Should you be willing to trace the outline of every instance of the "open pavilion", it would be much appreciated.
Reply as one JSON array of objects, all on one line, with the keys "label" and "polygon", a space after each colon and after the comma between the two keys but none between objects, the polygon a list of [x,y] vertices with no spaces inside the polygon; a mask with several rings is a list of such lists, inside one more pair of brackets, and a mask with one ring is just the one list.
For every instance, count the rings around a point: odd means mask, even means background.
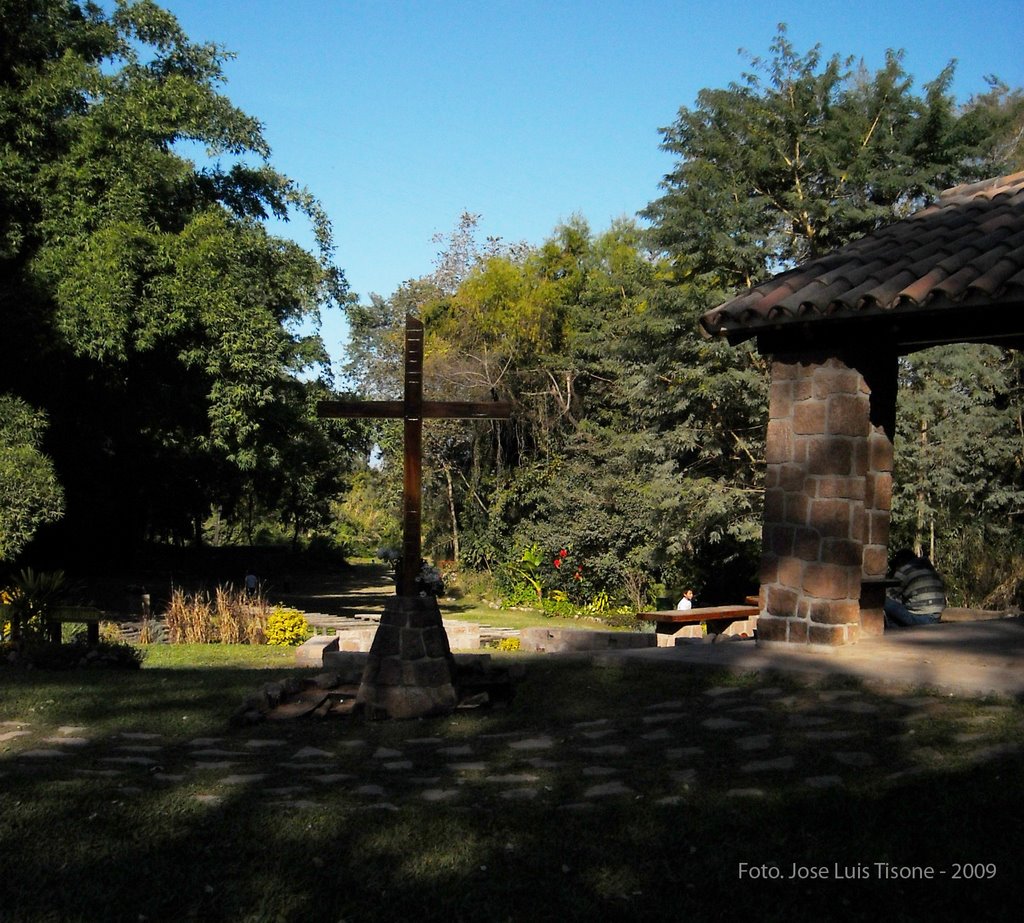
[{"label": "open pavilion", "polygon": [[1024,172],[945,190],[936,203],[826,255],[787,271],[706,313],[700,320],[705,331],[736,344],[754,337],[758,351],[771,358],[758,644],[836,647],[881,634],[891,508],[898,357],[933,346],[954,343],[990,343],[1013,349],[1024,347]]}]

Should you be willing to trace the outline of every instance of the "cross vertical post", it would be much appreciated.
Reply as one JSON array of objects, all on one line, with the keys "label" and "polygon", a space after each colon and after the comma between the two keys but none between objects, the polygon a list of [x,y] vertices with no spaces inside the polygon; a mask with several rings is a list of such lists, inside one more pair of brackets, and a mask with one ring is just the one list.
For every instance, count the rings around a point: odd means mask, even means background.
[{"label": "cross vertical post", "polygon": [[404,430],[403,507],[403,548],[399,595],[412,596],[416,594],[415,584],[421,563],[422,454],[423,326],[417,319],[407,318],[405,337]]}]

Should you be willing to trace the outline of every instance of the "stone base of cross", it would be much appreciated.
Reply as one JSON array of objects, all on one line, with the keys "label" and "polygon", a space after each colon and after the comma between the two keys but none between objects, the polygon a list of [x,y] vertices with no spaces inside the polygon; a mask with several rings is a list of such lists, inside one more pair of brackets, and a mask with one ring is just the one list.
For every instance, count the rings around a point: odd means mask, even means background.
[{"label": "stone base of cross", "polygon": [[378,628],[373,640],[356,698],[356,709],[369,720],[431,717],[450,713],[458,703],[455,663],[436,597],[431,596],[396,596],[388,600]]},{"label": "stone base of cross", "polygon": [[422,420],[433,418],[508,419],[512,406],[506,402],[449,402],[423,401],[422,389],[423,351],[423,325],[415,316],[406,315],[404,396],[402,401],[329,401],[318,404],[319,416],[338,418],[401,418],[404,423],[403,547],[396,598],[388,602],[373,641],[357,698],[357,706],[370,718],[394,717],[409,718],[449,713],[457,704],[454,665],[437,600],[424,592],[422,596],[416,581],[421,571]]}]

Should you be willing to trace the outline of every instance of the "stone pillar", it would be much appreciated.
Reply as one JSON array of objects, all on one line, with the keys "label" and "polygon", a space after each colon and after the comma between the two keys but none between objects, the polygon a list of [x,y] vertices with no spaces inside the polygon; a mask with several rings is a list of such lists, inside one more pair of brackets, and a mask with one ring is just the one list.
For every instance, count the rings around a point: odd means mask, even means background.
[{"label": "stone pillar", "polygon": [[427,717],[450,713],[457,705],[457,694],[454,687],[455,665],[436,598],[432,596],[397,596],[389,599],[372,643],[356,699],[356,707],[370,719]]},{"label": "stone pillar", "polygon": [[893,482],[894,446],[896,415],[898,359],[895,354],[881,355],[874,353],[871,362],[860,363],[870,393],[870,426],[868,440],[868,464],[865,479],[865,532],[863,538],[863,578],[860,602],[861,616],[861,635],[881,635],[884,630],[883,604],[886,586],[872,581],[881,581],[888,573],[888,546]]},{"label": "stone pillar", "polygon": [[864,577],[885,576],[892,466],[892,426],[895,416],[895,355],[882,358],[867,353],[853,360],[832,354],[776,357],[773,362],[766,454],[767,465],[761,577],[761,615],[758,625],[758,642],[829,646],[855,642],[863,634],[880,630],[880,611],[876,620],[873,600],[862,616],[861,597]]}]

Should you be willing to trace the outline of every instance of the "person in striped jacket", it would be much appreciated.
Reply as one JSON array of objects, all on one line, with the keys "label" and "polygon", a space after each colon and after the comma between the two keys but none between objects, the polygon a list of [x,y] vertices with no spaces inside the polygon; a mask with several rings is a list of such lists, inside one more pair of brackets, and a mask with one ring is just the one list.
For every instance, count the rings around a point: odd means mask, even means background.
[{"label": "person in striped jacket", "polygon": [[894,555],[890,572],[892,577],[900,582],[889,590],[884,605],[886,627],[907,627],[938,622],[946,605],[946,598],[944,582],[927,557],[916,555],[908,549],[903,549]]}]

